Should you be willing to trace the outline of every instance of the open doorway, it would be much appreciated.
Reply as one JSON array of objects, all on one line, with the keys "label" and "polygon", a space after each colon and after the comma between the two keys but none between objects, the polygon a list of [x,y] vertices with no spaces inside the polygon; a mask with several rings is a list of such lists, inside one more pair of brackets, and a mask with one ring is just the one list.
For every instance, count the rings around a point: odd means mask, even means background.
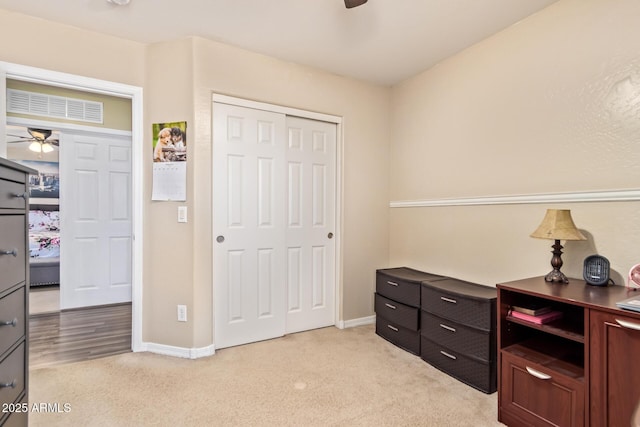
[{"label": "open doorway", "polygon": [[37,170],[38,174],[29,176],[30,199],[28,224],[29,272],[30,303],[29,307],[30,315],[60,311],[60,204],[59,144],[60,138],[59,131],[12,124],[8,123],[6,128],[7,158]]},{"label": "open doorway", "polygon": [[[90,93],[100,93],[131,100],[131,128],[129,135],[132,150],[130,160],[132,167],[132,173],[128,184],[131,197],[132,223],[132,236],[136,235],[136,239],[132,241],[129,256],[131,260],[131,313],[130,317],[131,325],[131,333],[130,346],[133,351],[139,351],[144,348],[141,340],[142,312],[142,196],[143,192],[142,181],[142,89],[138,87],[35,68],[0,62],[0,76],[4,77],[3,84],[9,79],[31,82],[58,87],[69,88]],[[30,125],[24,117],[11,118],[12,124],[23,125]],[[77,131],[87,131],[86,125],[74,125]],[[7,117],[5,116],[2,128],[6,131]],[[6,146],[0,145],[0,153],[6,152]]]}]

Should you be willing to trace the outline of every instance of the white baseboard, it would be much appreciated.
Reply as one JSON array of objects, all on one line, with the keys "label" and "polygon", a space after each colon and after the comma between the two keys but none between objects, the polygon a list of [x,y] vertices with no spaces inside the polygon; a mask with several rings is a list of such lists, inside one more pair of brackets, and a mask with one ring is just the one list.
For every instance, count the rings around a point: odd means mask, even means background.
[{"label": "white baseboard", "polygon": [[210,345],[202,348],[186,348],[146,342],[141,344],[143,345],[135,351],[145,351],[157,354],[183,358],[194,359],[210,356],[216,353],[214,345]]},{"label": "white baseboard", "polygon": [[[213,355],[215,354],[215,347],[212,345],[200,348],[186,348],[148,342],[144,342],[133,351],[138,352],[147,352],[175,357],[191,359],[196,359]],[[376,319],[375,315],[365,317],[343,321],[339,321],[336,326],[340,329],[344,329],[366,325],[374,324]]]},{"label": "white baseboard", "polygon": [[365,325],[374,324],[376,319],[375,315],[354,319],[343,321],[339,321],[337,327],[340,329],[350,328]]}]

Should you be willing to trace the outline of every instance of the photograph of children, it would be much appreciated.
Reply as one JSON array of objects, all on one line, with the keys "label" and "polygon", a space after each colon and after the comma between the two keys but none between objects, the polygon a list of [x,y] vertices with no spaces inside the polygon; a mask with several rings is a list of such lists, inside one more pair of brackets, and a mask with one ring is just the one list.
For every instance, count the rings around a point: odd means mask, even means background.
[{"label": "photograph of children", "polygon": [[161,123],[153,124],[153,162],[179,162],[187,160],[187,145],[186,132],[187,122],[170,122],[168,123]]}]

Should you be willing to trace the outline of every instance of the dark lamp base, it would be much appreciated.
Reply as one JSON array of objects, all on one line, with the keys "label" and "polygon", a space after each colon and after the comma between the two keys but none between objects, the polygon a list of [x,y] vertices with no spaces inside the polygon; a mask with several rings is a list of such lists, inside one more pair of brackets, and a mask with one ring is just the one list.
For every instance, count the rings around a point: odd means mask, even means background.
[{"label": "dark lamp base", "polygon": [[547,282],[551,282],[568,284],[569,282],[568,278],[560,271],[558,270],[553,270],[545,276],[545,281]]}]

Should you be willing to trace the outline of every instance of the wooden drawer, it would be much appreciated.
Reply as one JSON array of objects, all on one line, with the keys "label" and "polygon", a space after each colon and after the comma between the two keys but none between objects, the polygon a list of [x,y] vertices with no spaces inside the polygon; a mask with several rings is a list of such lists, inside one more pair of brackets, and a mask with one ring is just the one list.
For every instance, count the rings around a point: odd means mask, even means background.
[{"label": "wooden drawer", "polygon": [[377,316],[376,321],[376,334],[384,338],[399,347],[413,354],[418,355],[420,354],[420,336],[419,332],[410,330],[392,322],[380,316]]},{"label": "wooden drawer", "polygon": [[455,378],[477,389],[486,393],[492,393],[496,391],[496,363],[492,362],[482,361],[476,358],[472,358],[436,343],[421,335],[421,358],[428,363]]},{"label": "wooden drawer", "polygon": [[4,359],[0,361],[0,403],[10,403],[15,402],[25,389],[25,344],[22,343],[8,355]]},{"label": "wooden drawer", "polygon": [[381,295],[393,300],[399,302],[416,307],[420,306],[421,281],[426,280],[436,280],[443,279],[443,277],[419,271],[404,267],[397,268],[377,270],[376,279],[376,292]]},{"label": "wooden drawer", "polygon": [[0,356],[21,338],[25,335],[26,316],[25,311],[25,287],[22,287],[6,296],[0,300]]},{"label": "wooden drawer", "polygon": [[[26,274],[26,252],[25,215],[0,215],[0,272],[0,293],[9,288],[25,280]],[[12,254],[4,254],[5,251],[12,251],[15,250],[15,256]]]},{"label": "wooden drawer", "polygon": [[558,372],[519,357],[507,351],[501,351],[501,397],[500,418],[503,423],[510,425],[552,426],[583,426],[585,409],[584,386],[583,382],[563,375]]},{"label": "wooden drawer", "polygon": [[17,197],[17,195],[21,195],[25,193],[26,189],[24,182],[24,175],[22,172],[21,174],[23,182],[16,182],[0,179],[0,208],[17,209],[26,209],[26,199],[23,197]]},{"label": "wooden drawer", "polygon": [[496,350],[495,335],[483,330],[471,328],[441,317],[436,316],[422,310],[421,317],[421,334],[432,341],[462,354],[485,361],[496,361]]},{"label": "wooden drawer", "polygon": [[409,306],[394,301],[377,294],[375,296],[375,311],[377,315],[385,318],[392,322],[410,330],[417,331],[419,327],[419,308]]},{"label": "wooden drawer", "polygon": [[422,283],[421,308],[424,310],[444,318],[450,319],[460,324],[475,328],[482,329],[486,331],[495,330],[496,318],[495,305],[496,307],[497,292],[495,288],[483,286],[454,279],[446,279],[441,281],[426,282]]}]

